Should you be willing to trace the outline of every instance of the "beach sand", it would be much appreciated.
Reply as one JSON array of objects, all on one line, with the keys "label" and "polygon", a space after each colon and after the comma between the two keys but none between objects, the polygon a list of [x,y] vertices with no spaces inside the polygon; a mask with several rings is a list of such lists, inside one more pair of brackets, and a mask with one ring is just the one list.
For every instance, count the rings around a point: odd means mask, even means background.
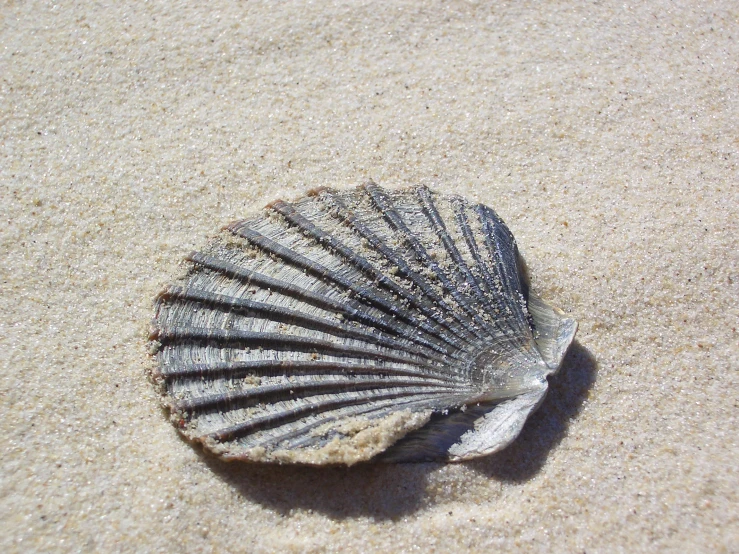
[{"label": "beach sand", "polygon": [[[0,10],[0,193],[2,277],[0,336],[0,552],[739,552],[739,450],[737,442],[739,283],[739,18],[735,2],[478,3],[470,2],[231,3],[218,0],[197,6],[171,2],[93,3],[4,2]],[[463,464],[374,465],[324,469],[222,463],[182,440],[168,421],[148,376],[147,335],[154,294],[182,268],[180,260],[230,221],[243,217],[276,198],[294,198],[316,186],[351,187],[370,178],[389,188],[422,183],[444,192],[457,192],[494,207],[515,234],[539,294],[580,322],[578,337],[544,404],[512,446],[498,455]]]}]

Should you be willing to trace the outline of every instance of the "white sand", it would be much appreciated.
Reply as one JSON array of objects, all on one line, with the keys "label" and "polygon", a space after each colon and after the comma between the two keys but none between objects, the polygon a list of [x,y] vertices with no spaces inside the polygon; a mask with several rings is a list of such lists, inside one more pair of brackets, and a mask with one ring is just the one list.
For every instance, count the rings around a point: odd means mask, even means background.
[{"label": "white sand", "polygon": [[[1,213],[0,430],[3,440],[0,474],[0,551],[249,552],[295,551],[390,552],[643,552],[666,551],[739,552],[739,451],[737,447],[739,244],[739,17],[735,1],[672,3],[665,0],[634,7],[628,3],[554,3],[376,2],[327,5],[209,2],[198,8],[160,1],[120,8],[117,3],[4,2],[0,10],[0,207]],[[460,465],[371,466],[337,469],[226,465],[182,442],[159,408],[154,388],[145,378],[146,332],[153,296],[189,250],[204,244],[207,234],[280,196],[289,198],[317,185],[354,186],[370,176],[386,187],[422,182],[444,191],[457,191],[492,205],[511,227],[531,268],[536,289],[581,322],[577,344],[547,399],[514,445],[495,457]]]}]

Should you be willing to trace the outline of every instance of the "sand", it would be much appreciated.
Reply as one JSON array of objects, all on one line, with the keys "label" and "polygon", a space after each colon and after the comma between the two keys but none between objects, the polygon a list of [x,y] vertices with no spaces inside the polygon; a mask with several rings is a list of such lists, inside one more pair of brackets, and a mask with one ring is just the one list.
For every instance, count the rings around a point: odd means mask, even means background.
[{"label": "sand", "polygon": [[[739,281],[739,13],[734,2],[471,3],[467,2],[234,3],[218,1],[196,5],[167,2],[97,3],[4,2],[0,10],[0,250],[2,255],[0,345],[0,552],[739,552],[739,479],[737,438]],[[371,177],[386,187],[423,183],[445,192],[458,192],[493,206],[515,233],[540,295],[581,322],[577,340],[545,403],[512,446],[496,456],[461,464],[382,465],[327,469],[224,464],[182,441],[165,417],[147,373],[146,335],[154,295],[180,267],[179,260],[224,225],[279,197],[292,198],[317,185],[352,187]]]}]

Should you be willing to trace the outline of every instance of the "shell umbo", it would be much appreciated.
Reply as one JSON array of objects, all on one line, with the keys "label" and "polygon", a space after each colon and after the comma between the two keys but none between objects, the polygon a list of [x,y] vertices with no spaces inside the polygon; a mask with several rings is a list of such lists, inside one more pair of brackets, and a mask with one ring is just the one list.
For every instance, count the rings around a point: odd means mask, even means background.
[{"label": "shell umbo", "polygon": [[150,337],[156,362],[152,372],[179,432],[223,458],[267,462],[322,464],[350,464],[371,459],[384,461],[463,460],[494,453],[510,443],[547,393],[547,376],[557,371],[576,331],[576,323],[531,293],[523,263],[510,230],[491,208],[421,187],[391,191],[370,183],[352,190],[315,189],[294,203],[275,201],[257,216],[228,225],[203,251],[190,253],[188,272],[159,294]]}]

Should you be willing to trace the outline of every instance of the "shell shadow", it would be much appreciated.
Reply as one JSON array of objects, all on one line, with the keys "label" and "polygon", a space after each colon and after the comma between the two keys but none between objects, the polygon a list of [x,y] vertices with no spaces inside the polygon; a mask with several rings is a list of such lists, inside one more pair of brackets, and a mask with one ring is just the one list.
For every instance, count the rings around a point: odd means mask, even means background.
[{"label": "shell shadow", "polygon": [[276,466],[265,464],[243,464],[223,462],[202,451],[202,459],[219,477],[232,486],[244,497],[286,517],[299,509],[320,512],[336,520],[360,517],[370,517],[376,520],[393,520],[416,511],[428,502],[426,491],[427,475],[441,464],[361,464],[351,467]]},{"label": "shell shadow", "polygon": [[[285,516],[296,510],[314,510],[336,519],[359,517],[370,517],[376,520],[393,520],[415,512],[430,502],[427,492],[427,476],[443,465],[436,463],[384,464],[359,464],[349,468],[341,467],[279,466],[275,465],[227,463],[201,451],[200,456],[216,475],[232,486],[244,497]],[[550,391],[542,406],[527,422],[521,434],[512,445],[496,455],[465,463],[468,467],[498,481],[521,483],[530,479],[542,468],[548,454],[565,436],[570,420],[577,415],[596,377],[597,363],[588,350],[574,341],[557,376],[550,379]]]}]

